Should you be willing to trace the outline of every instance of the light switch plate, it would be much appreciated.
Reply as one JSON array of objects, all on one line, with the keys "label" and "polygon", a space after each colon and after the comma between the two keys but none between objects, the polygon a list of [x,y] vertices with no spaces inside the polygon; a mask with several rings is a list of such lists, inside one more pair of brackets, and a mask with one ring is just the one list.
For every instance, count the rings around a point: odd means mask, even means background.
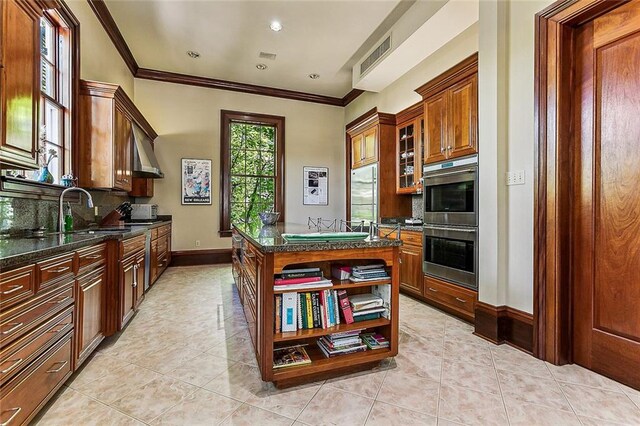
[{"label": "light switch plate", "polygon": [[525,184],[525,171],[523,170],[519,170],[515,171],[507,172],[507,185],[520,185]]}]

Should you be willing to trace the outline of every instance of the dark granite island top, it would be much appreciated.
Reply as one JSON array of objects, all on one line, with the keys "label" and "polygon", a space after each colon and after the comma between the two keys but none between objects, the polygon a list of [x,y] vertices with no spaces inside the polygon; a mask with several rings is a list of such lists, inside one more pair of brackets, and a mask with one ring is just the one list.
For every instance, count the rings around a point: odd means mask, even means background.
[{"label": "dark granite island top", "polygon": [[271,226],[232,225],[236,231],[249,240],[263,253],[288,252],[298,252],[353,249],[391,247],[403,245],[401,241],[393,239],[388,239],[382,238],[373,240],[369,238],[361,240],[352,241],[332,241],[320,242],[316,241],[302,242],[287,242],[282,236],[282,234],[309,234],[318,232],[314,229],[309,229],[308,225],[288,223],[279,223]]}]

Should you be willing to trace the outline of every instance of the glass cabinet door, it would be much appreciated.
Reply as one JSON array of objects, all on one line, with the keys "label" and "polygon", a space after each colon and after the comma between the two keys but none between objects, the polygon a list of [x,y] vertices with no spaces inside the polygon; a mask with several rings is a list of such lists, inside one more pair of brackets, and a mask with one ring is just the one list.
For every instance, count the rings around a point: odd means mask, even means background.
[{"label": "glass cabinet door", "polygon": [[402,193],[408,193],[417,192],[418,188],[417,186],[418,182],[417,176],[421,165],[419,150],[420,139],[418,121],[416,120],[397,127],[397,160],[398,164],[397,171],[398,175],[397,184],[397,192]]}]

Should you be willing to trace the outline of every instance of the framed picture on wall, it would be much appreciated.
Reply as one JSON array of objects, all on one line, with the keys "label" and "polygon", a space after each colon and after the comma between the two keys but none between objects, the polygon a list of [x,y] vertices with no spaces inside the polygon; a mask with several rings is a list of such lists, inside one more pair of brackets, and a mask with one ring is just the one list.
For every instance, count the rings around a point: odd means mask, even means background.
[{"label": "framed picture on wall", "polygon": [[328,205],[328,167],[317,167],[303,166],[303,205]]},{"label": "framed picture on wall", "polygon": [[212,161],[208,159],[192,159],[184,158],[181,160],[182,180],[182,190],[181,201],[182,205],[212,205],[211,194]]}]

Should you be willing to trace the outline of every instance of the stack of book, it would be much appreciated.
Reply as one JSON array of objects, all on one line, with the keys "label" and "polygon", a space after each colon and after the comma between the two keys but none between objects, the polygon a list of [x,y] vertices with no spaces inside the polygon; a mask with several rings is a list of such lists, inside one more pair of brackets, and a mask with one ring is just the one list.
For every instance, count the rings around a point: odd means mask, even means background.
[{"label": "stack of book", "polygon": [[280,274],[276,274],[274,277],[274,290],[301,290],[310,288],[325,287],[331,287],[333,284],[331,280],[324,278],[323,274],[320,268],[301,268],[303,269],[285,270]]},{"label": "stack of book", "polygon": [[349,299],[352,310],[353,318],[355,322],[379,319],[387,310],[381,297],[370,293],[366,293],[364,294],[359,294],[350,296]]},{"label": "stack of book", "polygon": [[359,336],[369,349],[373,350],[386,348],[390,348],[390,342],[382,335],[378,333],[363,333]]},{"label": "stack of book", "polygon": [[377,264],[373,265],[355,266],[352,268],[350,280],[353,282],[362,282],[384,280],[390,278],[383,264]]},{"label": "stack of book", "polygon": [[322,337],[317,341],[318,346],[326,357],[330,358],[337,356],[366,351],[368,346],[363,342],[359,335],[362,330],[354,330],[350,331],[330,334]]},{"label": "stack of book", "polygon": [[302,344],[294,346],[282,348],[278,348],[274,350],[273,359],[273,368],[275,369],[279,368],[303,365],[307,365],[311,363],[311,360]]},{"label": "stack of book", "polygon": [[339,313],[341,309],[338,293],[336,290],[325,289],[320,291],[295,293],[285,293],[281,295],[275,295],[275,332],[290,332],[299,329],[328,328],[340,324],[341,322]]}]

